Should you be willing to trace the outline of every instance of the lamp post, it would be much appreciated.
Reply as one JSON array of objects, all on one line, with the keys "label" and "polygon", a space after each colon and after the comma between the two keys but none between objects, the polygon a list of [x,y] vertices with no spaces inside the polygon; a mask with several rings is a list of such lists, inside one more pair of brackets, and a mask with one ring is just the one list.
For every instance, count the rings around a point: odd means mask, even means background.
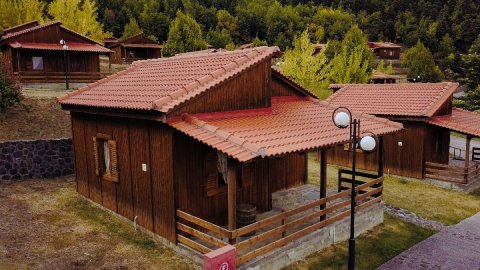
[{"label": "lamp post", "polygon": [[358,147],[366,152],[371,152],[375,150],[377,143],[377,137],[372,133],[366,133],[362,136],[360,136],[360,119],[353,119],[351,112],[348,108],[340,107],[335,109],[332,115],[332,119],[335,125],[339,128],[345,128],[350,127],[349,140],[352,151],[352,175],[351,198],[350,227],[349,251],[348,260],[348,269],[351,270],[355,269],[355,230],[354,225],[355,225],[356,187],[355,181],[356,171],[356,151]]},{"label": "lamp post", "polygon": [[60,40],[60,44],[63,45],[62,49],[63,47],[64,65],[64,70],[66,86],[66,90],[69,90],[69,86],[68,69],[68,65],[67,56],[68,46],[65,40],[61,39],[63,40]]}]

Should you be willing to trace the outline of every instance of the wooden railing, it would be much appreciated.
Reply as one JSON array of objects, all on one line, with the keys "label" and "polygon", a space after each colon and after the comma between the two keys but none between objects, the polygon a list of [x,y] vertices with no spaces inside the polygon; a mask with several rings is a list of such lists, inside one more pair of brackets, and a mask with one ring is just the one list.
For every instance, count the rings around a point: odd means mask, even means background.
[{"label": "wooden railing", "polygon": [[[22,71],[20,72],[14,72],[14,77],[18,80],[22,82],[42,83],[47,82],[52,83],[56,83],[65,82],[65,72],[55,72],[33,71]],[[69,72],[68,77],[70,82],[92,82],[103,78],[109,75],[109,73],[95,72]]]},{"label": "wooden railing", "polygon": [[439,180],[457,183],[466,184],[470,183],[476,180],[480,179],[480,162],[475,161],[471,161],[471,164],[467,167],[455,165],[442,164],[430,162],[425,162],[425,177]]},{"label": "wooden railing", "polygon": [[453,150],[453,159],[456,160],[463,160],[465,159],[464,157],[464,153],[462,156],[462,152],[466,151],[464,150],[463,149],[452,146],[450,146],[450,149]]},{"label": "wooden railing", "polygon": [[[344,190],[347,190],[351,188],[352,180],[352,170],[339,168],[338,171],[338,192],[340,192]],[[362,172],[356,171],[355,176],[356,176],[355,183],[357,185],[358,185],[364,184],[374,179],[376,179],[380,177],[379,175],[365,172]]]},{"label": "wooden railing", "polygon": [[[258,221],[250,225],[233,230],[228,230],[177,209],[177,241],[203,254],[229,243],[235,245],[237,252],[237,266],[244,263],[302,237],[326,226],[349,216],[350,212],[350,190],[346,190],[330,196],[313,201],[299,207],[291,209]],[[381,194],[383,190],[383,178],[379,178],[357,186],[356,190],[359,194],[356,198],[357,205],[355,211],[365,208],[381,201]],[[256,235],[249,237],[244,236],[256,230]]]}]

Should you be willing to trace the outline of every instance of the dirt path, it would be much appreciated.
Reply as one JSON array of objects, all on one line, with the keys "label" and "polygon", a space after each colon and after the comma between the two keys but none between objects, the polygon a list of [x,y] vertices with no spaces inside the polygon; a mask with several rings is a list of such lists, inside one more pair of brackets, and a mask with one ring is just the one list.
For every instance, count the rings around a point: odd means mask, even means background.
[{"label": "dirt path", "polygon": [[35,180],[20,182],[12,182],[0,181],[0,269],[180,269],[190,269],[194,267],[190,261],[178,255],[171,250],[155,242],[150,238],[134,230],[132,225],[94,206],[75,192],[75,183],[72,176],[50,180]]}]

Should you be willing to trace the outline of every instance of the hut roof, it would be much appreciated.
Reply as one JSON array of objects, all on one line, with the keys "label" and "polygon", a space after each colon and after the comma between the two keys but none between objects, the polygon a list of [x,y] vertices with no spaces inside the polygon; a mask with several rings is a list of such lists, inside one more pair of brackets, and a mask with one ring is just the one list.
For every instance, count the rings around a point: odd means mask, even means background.
[{"label": "hut roof", "polygon": [[[303,98],[293,97],[272,97],[272,108],[189,115],[185,114],[181,117],[171,118],[166,122],[177,130],[202,142],[242,162],[258,157],[269,157],[324,147],[349,141],[349,134],[347,129],[339,129],[333,124],[332,115],[334,108],[329,106],[324,102],[307,97]],[[402,129],[402,124],[365,114],[355,114],[361,118],[364,128],[378,135],[396,132]]]},{"label": "hut roof", "polygon": [[[14,42],[7,43],[13,48],[20,49],[42,50],[57,51],[63,51],[63,45],[60,44],[48,43],[21,42],[14,41]],[[80,43],[68,42],[68,51],[83,52],[108,53],[112,52],[112,51],[104,47],[97,44],[87,43]]]},{"label": "hut roof", "polygon": [[443,82],[441,83],[413,83],[391,84],[352,84],[346,85],[331,96],[327,101],[331,106],[344,106],[354,111],[380,115],[427,117],[433,116],[438,109],[443,105],[446,100],[450,98],[459,85],[459,83]]},{"label": "hut roof", "polygon": [[473,112],[467,111],[454,107],[451,114],[447,115],[435,116],[427,120],[428,123],[462,133],[475,136],[480,138],[480,114]]},{"label": "hut roof", "polygon": [[218,85],[258,63],[274,56],[280,51],[277,47],[257,47],[257,48],[228,52],[204,53],[180,55],[168,58],[151,59],[133,62],[132,67],[82,88],[58,99],[61,104],[93,107],[144,110],[154,110],[162,112],[167,112],[179,105]]}]

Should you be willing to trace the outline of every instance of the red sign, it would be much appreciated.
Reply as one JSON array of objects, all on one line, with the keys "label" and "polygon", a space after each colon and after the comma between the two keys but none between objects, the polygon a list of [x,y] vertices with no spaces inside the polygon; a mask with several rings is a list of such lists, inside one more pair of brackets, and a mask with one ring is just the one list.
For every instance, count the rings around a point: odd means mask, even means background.
[{"label": "red sign", "polygon": [[236,255],[236,250],[234,246],[228,245],[221,248],[212,251],[204,255],[204,270],[236,270],[236,263],[235,259]]}]

